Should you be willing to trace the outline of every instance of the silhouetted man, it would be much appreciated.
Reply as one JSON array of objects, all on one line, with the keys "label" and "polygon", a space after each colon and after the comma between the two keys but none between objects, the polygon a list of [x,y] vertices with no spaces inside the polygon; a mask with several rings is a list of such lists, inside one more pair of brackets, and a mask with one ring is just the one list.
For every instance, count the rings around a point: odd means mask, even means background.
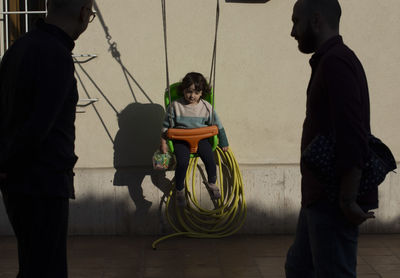
[{"label": "silhouetted man", "polygon": [[306,117],[303,126],[301,148],[302,152],[318,134],[334,136],[336,140],[336,172],[340,180],[337,197],[333,200],[328,198],[327,187],[316,179],[312,172],[301,162],[302,184],[302,206],[299,216],[295,240],[288,252],[286,263],[286,277],[329,278],[356,277],[358,225],[368,219],[374,217],[373,213],[367,211],[378,207],[378,199],[377,188],[371,191],[363,197],[356,199],[361,176],[361,170],[366,160],[368,153],[367,137],[370,132],[370,117],[368,85],[362,65],[354,53],[344,44],[339,32],[341,8],[337,0],[298,0],[294,6],[292,18],[293,24],[291,35],[297,40],[299,50],[305,54],[313,53],[310,62],[312,72],[307,92]]},{"label": "silhouetted man", "polygon": [[73,168],[77,159],[74,153],[75,130],[74,123],[78,95],[71,52],[74,47],[74,42],[87,27],[89,22],[95,17],[92,10],[93,0],[48,0],[48,16],[38,21],[34,29],[17,40],[6,52],[1,62],[0,71],[0,181],[3,198],[7,213],[18,241],[19,272],[17,278],[64,278],[68,276],[67,269],[66,249],[69,205],[69,198],[74,198],[73,177]]}]

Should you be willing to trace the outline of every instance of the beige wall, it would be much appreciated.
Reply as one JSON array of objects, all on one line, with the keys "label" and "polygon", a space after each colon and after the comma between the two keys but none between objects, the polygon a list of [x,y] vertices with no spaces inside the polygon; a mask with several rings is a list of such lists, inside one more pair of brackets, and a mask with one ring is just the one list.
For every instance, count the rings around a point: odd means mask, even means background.
[{"label": "beige wall", "polygon": [[[217,61],[216,108],[226,128],[231,146],[239,162],[247,164],[289,164],[298,162],[300,133],[305,111],[305,91],[310,73],[308,62],[309,56],[299,53],[295,40],[290,37],[292,8],[294,1],[275,1],[264,4],[231,4],[221,1],[221,12]],[[97,0],[98,9],[111,36],[110,42],[115,42],[123,65],[136,80],[155,105],[142,106],[143,113],[127,112],[129,125],[119,129],[115,112],[77,66],[77,73],[81,75],[91,97],[96,97],[100,99],[96,106],[113,140],[118,131],[131,142],[140,142],[140,137],[156,134],[158,117],[150,119],[149,127],[145,127],[147,114],[159,111],[165,86],[165,69],[160,0],[113,1]],[[356,52],[363,63],[369,80],[371,99],[372,127],[374,133],[385,141],[393,150],[396,157],[400,157],[399,120],[400,95],[398,91],[400,84],[399,52],[400,38],[400,3],[396,0],[377,1],[371,0],[342,0],[343,15],[341,32],[346,43]],[[167,5],[168,42],[171,82],[179,81],[188,71],[199,71],[208,76],[210,68],[216,0],[168,0]],[[88,53],[97,54],[98,58],[82,65],[117,110],[121,111],[135,101],[119,64],[111,55],[104,30],[98,16],[77,43],[75,54]],[[80,158],[77,167],[113,167],[114,145],[108,137],[93,108],[88,107],[85,114],[77,114],[77,152]],[[142,146],[131,146],[131,154],[139,152],[149,152],[157,147],[157,140],[148,137]],[[149,102],[139,88],[128,78],[138,102],[144,104]],[[147,154],[140,157],[126,163],[146,165]],[[129,144],[125,141],[123,149],[129,149]],[[85,98],[84,91],[80,89],[81,96]]]},{"label": "beige wall", "polygon": [[[158,138],[163,112],[163,92],[165,88],[165,65],[160,0],[97,0],[98,16],[76,44],[74,54],[97,54],[97,58],[86,63],[76,64],[76,72],[83,82],[79,86],[81,99],[88,98],[85,89],[91,98],[100,98],[96,105],[84,108],[85,113],[77,113],[77,130],[76,151],[80,158],[76,168],[76,182],[77,200],[71,202],[71,234],[91,234],[158,233],[165,230],[160,225],[162,218],[158,212],[162,192],[153,173],[149,172],[152,154],[158,146]],[[249,233],[293,232],[300,203],[300,174],[298,165],[301,128],[305,112],[305,92],[310,73],[307,56],[299,53],[295,40],[290,37],[292,7],[295,1],[272,0],[265,4],[228,4],[222,1],[218,47],[216,95],[216,108],[224,124],[233,150],[242,170],[248,210],[248,217],[242,232]],[[400,157],[400,130],[399,125],[400,89],[400,54],[398,50],[400,43],[400,2],[396,0],[342,0],[343,15],[341,32],[346,43],[357,53],[365,68],[369,81],[371,101],[372,131],[391,147],[396,157]],[[208,76],[210,70],[215,16],[215,0],[167,0],[170,71],[171,82],[179,81],[188,71],[199,71]],[[377,212],[377,219],[363,225],[363,232],[399,232],[399,175],[390,174],[380,189],[381,207]],[[0,234],[10,234],[11,230],[2,206],[0,206]],[[153,202],[148,211],[140,207],[144,200]],[[172,179],[173,173],[168,171],[167,178]],[[141,187],[145,195],[136,194]],[[110,52],[110,45],[114,45],[114,52]]]}]

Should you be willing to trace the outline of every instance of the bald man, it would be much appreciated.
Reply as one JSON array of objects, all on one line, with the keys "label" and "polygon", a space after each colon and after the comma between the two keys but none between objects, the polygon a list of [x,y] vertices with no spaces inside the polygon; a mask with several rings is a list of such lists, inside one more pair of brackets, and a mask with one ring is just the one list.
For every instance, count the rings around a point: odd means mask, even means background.
[{"label": "bald man", "polygon": [[74,152],[75,130],[74,122],[78,95],[71,52],[75,45],[74,41],[85,31],[89,23],[95,16],[92,10],[93,0],[48,0],[48,17],[37,21],[35,28],[14,42],[4,55],[0,67],[0,187],[8,216],[13,229],[17,238],[19,266],[18,278],[64,278],[68,276],[67,269],[66,249],[69,205],[69,199],[74,198],[73,171],[77,158]]},{"label": "bald man", "polygon": [[322,182],[301,162],[302,179],[301,183],[302,203],[294,242],[288,252],[285,268],[287,278],[345,278],[356,277],[358,225],[375,216],[369,210],[378,208],[378,192],[376,187],[362,197],[357,196],[362,170],[368,155],[368,136],[370,132],[370,118],[369,95],[367,81],[362,65],[352,50],[345,45],[339,31],[341,8],[337,0],[298,0],[294,5],[292,18],[293,24],[291,35],[297,42],[300,53],[313,54],[310,60],[312,72],[307,91],[306,117],[303,126],[301,147],[302,153],[317,135],[334,136],[336,141],[336,170],[340,183],[335,189],[329,188]]}]

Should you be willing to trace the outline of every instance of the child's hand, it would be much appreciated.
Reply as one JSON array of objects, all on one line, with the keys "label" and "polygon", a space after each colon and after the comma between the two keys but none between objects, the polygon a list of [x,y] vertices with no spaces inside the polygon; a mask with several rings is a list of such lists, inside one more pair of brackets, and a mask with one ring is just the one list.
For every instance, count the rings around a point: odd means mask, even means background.
[{"label": "child's hand", "polygon": [[166,154],[168,151],[168,147],[167,143],[165,139],[161,139],[160,150],[163,154]]},{"label": "child's hand", "polygon": [[225,146],[227,147],[222,147],[222,149],[225,153],[226,152],[229,150],[229,146]]},{"label": "child's hand", "polygon": [[160,147],[160,151],[164,154],[166,154],[168,151],[168,146],[166,145],[161,145]]}]

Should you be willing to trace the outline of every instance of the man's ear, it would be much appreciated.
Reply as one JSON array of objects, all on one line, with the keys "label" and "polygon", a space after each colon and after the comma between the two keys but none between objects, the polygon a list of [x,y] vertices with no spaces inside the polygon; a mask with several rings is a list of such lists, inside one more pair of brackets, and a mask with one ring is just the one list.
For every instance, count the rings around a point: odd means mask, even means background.
[{"label": "man's ear", "polygon": [[318,12],[314,12],[312,15],[310,20],[311,26],[314,32],[319,32],[321,30],[322,22],[323,19],[320,13]]},{"label": "man's ear", "polygon": [[79,16],[79,20],[82,22],[84,22],[85,17],[87,12],[87,9],[85,7],[81,7]]}]

